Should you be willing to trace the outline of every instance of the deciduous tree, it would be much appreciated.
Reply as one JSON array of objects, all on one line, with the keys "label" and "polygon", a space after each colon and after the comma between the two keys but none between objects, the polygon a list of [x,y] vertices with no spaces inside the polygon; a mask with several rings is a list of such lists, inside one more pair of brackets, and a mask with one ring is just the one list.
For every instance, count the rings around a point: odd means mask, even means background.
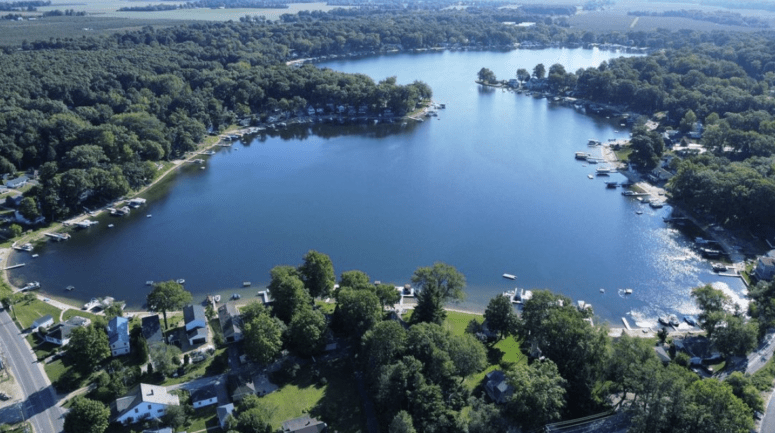
[{"label": "deciduous tree", "polygon": [[489,330],[498,334],[499,338],[515,334],[519,323],[519,319],[515,312],[510,300],[504,296],[496,296],[489,301],[484,314],[484,318],[487,322],[487,326]]},{"label": "deciduous tree", "polygon": [[107,429],[109,422],[110,410],[103,403],[80,396],[78,396],[73,399],[69,412],[65,415],[64,426],[65,433],[102,433]]},{"label": "deciduous tree", "polygon": [[299,268],[302,280],[309,293],[313,298],[329,296],[334,287],[336,279],[333,265],[330,256],[310,249],[305,255],[303,259],[303,263]]},{"label": "deciduous tree", "polygon": [[447,315],[443,309],[445,302],[464,299],[465,295],[464,290],[466,283],[465,277],[452,266],[438,261],[431,267],[423,267],[416,269],[411,279],[419,292],[417,305],[412,316],[412,323],[429,322],[441,324]]},{"label": "deciduous tree", "polygon": [[149,311],[162,312],[165,324],[165,329],[168,328],[167,317],[167,311],[178,310],[192,301],[192,296],[190,292],[184,290],[183,286],[174,281],[170,280],[165,282],[155,283],[152,290],[147,296],[146,300]]},{"label": "deciduous tree", "polygon": [[108,358],[111,354],[108,338],[104,329],[100,329],[93,325],[73,329],[70,336],[70,341],[67,347],[67,355],[76,367],[78,369],[85,373],[91,372],[93,368],[99,365],[103,360]]}]

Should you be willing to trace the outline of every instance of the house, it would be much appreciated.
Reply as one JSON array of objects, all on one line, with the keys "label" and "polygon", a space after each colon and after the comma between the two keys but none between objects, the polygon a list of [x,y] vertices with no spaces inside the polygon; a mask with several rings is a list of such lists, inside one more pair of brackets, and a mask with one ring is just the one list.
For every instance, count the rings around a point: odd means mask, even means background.
[{"label": "house", "polygon": [[163,344],[164,342],[160,324],[159,315],[154,315],[150,316],[142,317],[142,334],[148,345],[150,347],[154,345]]},{"label": "house", "polygon": [[79,316],[74,316],[64,322],[58,324],[49,329],[45,336],[46,341],[60,346],[64,346],[68,344],[70,339],[70,336],[73,330],[79,327],[88,326],[91,322],[90,320]]},{"label": "house", "polygon": [[114,421],[123,424],[131,424],[145,419],[158,418],[164,415],[169,406],[176,406],[180,404],[178,396],[174,395],[168,393],[165,387],[141,383],[132,393],[115,401],[112,408],[114,412]]},{"label": "house", "polygon": [[211,384],[201,388],[195,390],[191,392],[191,398],[192,404],[195,409],[219,403],[217,393],[215,386]]},{"label": "house", "polygon": [[326,423],[310,417],[308,416],[309,415],[283,422],[281,431],[284,433],[316,433],[325,432],[327,428]]},{"label": "house", "polygon": [[24,186],[29,181],[28,177],[23,175],[14,179],[5,182],[5,186],[8,188],[19,188]]},{"label": "house", "polygon": [[514,390],[512,386],[507,383],[505,375],[502,370],[494,370],[486,375],[485,390],[488,395],[495,403],[500,404],[505,403],[511,396]]},{"label": "house", "polygon": [[660,361],[665,365],[671,362],[671,358],[662,346],[655,346],[654,349],[655,352]]},{"label": "house", "polygon": [[198,305],[189,305],[183,308],[186,333],[190,345],[195,345],[204,344],[207,339],[207,325],[204,307]]},{"label": "house", "polygon": [[775,258],[767,256],[758,258],[758,262],[754,272],[757,278],[762,281],[768,281],[772,279],[775,275]]},{"label": "house", "polygon": [[187,332],[197,328],[206,328],[206,317],[204,307],[198,305],[189,305],[183,308],[185,327]]},{"label": "house", "polygon": [[226,304],[222,305],[218,308],[218,315],[224,339],[227,343],[239,341],[243,339],[242,322],[235,304],[228,301]]},{"label": "house", "polygon": [[54,323],[53,317],[50,315],[46,315],[37,319],[31,324],[30,329],[34,331],[35,330],[41,327],[47,328],[53,325]]},{"label": "house", "polygon": [[123,317],[115,317],[109,321],[107,327],[107,331],[112,357],[128,354],[130,351],[130,345],[128,319]]},{"label": "house", "polygon": [[234,404],[231,403],[217,407],[216,411],[221,429],[225,431],[227,430],[226,425],[229,416],[231,416],[234,410]]},{"label": "house", "polygon": [[256,394],[256,389],[254,383],[248,376],[242,375],[230,375],[228,379],[229,390],[231,391],[231,396],[233,401],[239,403],[247,396]]}]

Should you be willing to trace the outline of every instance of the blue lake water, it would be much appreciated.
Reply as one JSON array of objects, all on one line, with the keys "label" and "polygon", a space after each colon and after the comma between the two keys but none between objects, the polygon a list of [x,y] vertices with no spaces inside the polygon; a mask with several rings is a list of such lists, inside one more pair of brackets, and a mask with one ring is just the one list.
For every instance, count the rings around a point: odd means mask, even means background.
[{"label": "blue lake water", "polygon": [[[438,117],[419,123],[366,126],[310,125],[289,127],[278,136],[259,136],[209,157],[204,171],[193,164],[148,193],[149,203],[126,218],[102,217],[99,225],[76,233],[69,242],[43,244],[36,259],[17,253],[11,260],[28,264],[10,274],[16,284],[39,280],[45,293],[82,299],[109,295],[139,307],[149,290],[144,281],[183,278],[197,300],[209,293],[239,293],[248,300],[269,281],[269,269],[278,264],[297,264],[310,248],[330,254],[337,273],[357,268],[384,282],[407,283],[414,269],[440,260],[453,265],[468,277],[467,298],[459,307],[482,310],[490,298],[513,287],[551,289],[592,304],[598,315],[617,324],[624,315],[645,326],[664,313],[696,313],[688,292],[699,284],[712,283],[738,298],[745,291],[741,281],[712,275],[709,264],[692,252],[688,239],[662,221],[671,208],[655,210],[604,186],[603,178],[587,179],[595,169],[574,159],[575,151],[600,152],[586,145],[588,139],[625,138],[630,133],[615,122],[535,98],[475,85],[476,72],[483,66],[492,69],[500,79],[514,77],[517,68],[562,63],[568,71],[595,65],[620,54],[593,50],[552,49],[533,51],[400,54],[329,62],[319,65],[341,71],[365,73],[376,80],[395,75],[401,84],[420,79],[432,86],[435,100],[447,104]],[[517,274],[517,281],[503,280],[502,273]],[[633,288],[632,296],[621,295],[623,288]],[[254,283],[250,289],[241,288],[243,280]],[[63,292],[67,285],[77,286],[74,292]],[[624,180],[618,173],[609,180]]]}]

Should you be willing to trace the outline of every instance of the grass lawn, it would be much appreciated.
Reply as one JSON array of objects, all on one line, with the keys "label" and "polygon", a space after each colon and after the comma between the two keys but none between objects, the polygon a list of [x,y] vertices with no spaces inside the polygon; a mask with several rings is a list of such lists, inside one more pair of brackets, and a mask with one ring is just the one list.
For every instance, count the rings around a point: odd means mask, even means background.
[{"label": "grass lawn", "polygon": [[62,358],[55,361],[47,364],[45,364],[44,368],[48,376],[52,383],[55,382],[67,371],[67,367],[63,363]]},{"label": "grass lawn", "polygon": [[195,432],[208,429],[214,429],[219,427],[216,409],[217,405],[212,405],[198,409],[194,409],[194,413],[189,420],[189,422],[178,429],[180,431]]},{"label": "grass lawn", "polygon": [[199,363],[193,364],[189,364],[188,369],[185,374],[176,378],[166,378],[161,385],[166,386],[186,382],[204,376],[208,376],[217,375],[223,373],[228,365],[228,356],[226,352],[227,348],[222,348],[215,351],[214,355]]},{"label": "grass lawn", "polygon": [[[366,431],[365,418],[361,411],[360,399],[355,382],[352,377],[352,369],[348,361],[340,360],[328,364],[308,365],[303,367],[296,378],[280,387],[280,389],[261,398],[262,402],[266,404],[271,413],[270,423],[274,429],[280,428],[283,421],[299,417],[307,413],[328,423],[330,431],[337,431],[341,433],[353,433]],[[313,370],[318,367],[321,380],[316,380],[313,376]],[[324,377],[327,383],[321,383]]]},{"label": "grass lawn", "polygon": [[632,152],[632,148],[629,146],[625,146],[618,150],[614,151],[615,154],[620,161],[628,161],[629,157]]},{"label": "grass lawn", "polygon": [[87,312],[83,310],[73,309],[69,309],[64,312],[63,317],[63,322],[73,317],[78,316],[89,319],[93,322],[99,316],[95,314]]},{"label": "grass lawn", "polygon": [[27,329],[38,318],[45,315],[51,315],[57,323],[61,312],[58,308],[57,308],[45,302],[35,299],[29,302],[23,301],[12,306],[18,322],[23,329]]},{"label": "grass lawn", "polygon": [[333,302],[329,303],[324,302],[316,299],[315,303],[320,309],[320,311],[324,314],[333,314],[336,307],[336,303]]},{"label": "grass lawn", "polygon": [[36,331],[32,333],[28,334],[26,338],[32,347],[37,358],[39,360],[43,359],[55,353],[60,346],[47,342],[40,337]]},{"label": "grass lawn", "polygon": [[481,324],[484,319],[482,315],[478,314],[456,312],[452,311],[447,311],[447,317],[444,323],[444,327],[454,335],[463,335],[468,324],[473,319]]}]

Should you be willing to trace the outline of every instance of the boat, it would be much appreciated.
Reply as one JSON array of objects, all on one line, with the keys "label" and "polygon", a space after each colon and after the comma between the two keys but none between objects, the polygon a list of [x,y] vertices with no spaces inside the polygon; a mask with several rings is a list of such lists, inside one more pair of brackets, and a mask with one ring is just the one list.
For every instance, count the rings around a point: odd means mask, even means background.
[{"label": "boat", "polygon": [[665,326],[669,326],[670,322],[670,318],[669,320],[668,316],[661,316],[658,318],[658,322],[663,325]]},{"label": "boat", "polygon": [[676,315],[672,314],[668,317],[668,322],[670,326],[677,327],[678,327],[680,323]]},{"label": "boat", "polygon": [[606,175],[615,171],[614,169],[606,167],[601,167],[596,169],[596,173],[599,174],[606,174]]},{"label": "boat", "polygon": [[[636,193],[633,191],[632,191],[626,190],[628,191],[623,191],[622,194],[624,196],[634,196]],[[622,186],[624,186],[623,184]]]},{"label": "boat", "polygon": [[69,286],[68,286],[64,289],[67,291],[71,291],[75,289],[75,287],[71,285]]},{"label": "boat", "polygon": [[605,293],[605,289],[603,288],[601,288],[599,289],[600,293]]},{"label": "boat", "polygon": [[152,214],[147,214],[146,216],[147,218],[151,218],[152,216]]},{"label": "boat", "polygon": [[139,198],[134,198],[127,201],[128,205],[133,208],[137,208],[146,203],[146,199],[137,197]]},{"label": "boat", "polygon": [[593,179],[595,177],[591,174],[589,174],[588,177],[589,179]]},{"label": "boat", "polygon": [[185,284],[185,279],[181,279],[183,278],[176,280],[176,284],[177,283],[182,285],[183,284]]},{"label": "boat", "polygon": [[713,263],[711,263],[713,271],[716,272],[723,272],[727,270],[727,266],[721,263],[715,262]]},{"label": "boat", "polygon": [[89,310],[100,304],[100,300],[96,298],[92,298],[89,302],[84,305],[83,308],[85,310]]},{"label": "boat", "polygon": [[221,296],[220,295],[216,295],[213,297],[213,301],[216,303],[219,303],[221,299]]},{"label": "boat", "polygon": [[700,251],[703,256],[707,257],[711,257],[711,258],[720,256],[721,252],[722,251],[718,250],[707,248],[700,248]]},{"label": "boat", "polygon": [[597,159],[592,158],[588,158],[586,161],[590,164],[596,164],[598,163]]},{"label": "boat", "polygon": [[242,285],[244,286],[242,287],[247,287],[251,286],[251,282],[249,281],[243,281]]},{"label": "boat", "polygon": [[575,159],[580,160],[585,160],[589,157],[588,156],[586,153],[582,152],[575,152]]},{"label": "boat", "polygon": [[638,209],[635,213],[638,215],[642,215],[643,213],[643,211],[639,210]]},{"label": "boat", "polygon": [[606,183],[605,181],[606,187],[607,188],[614,189],[618,187],[618,182],[612,181],[607,181]]},{"label": "boat", "polygon": [[587,144],[590,146],[596,146],[601,144],[600,141],[599,141],[595,139],[589,139]]},{"label": "boat", "polygon": [[686,323],[692,326],[697,326],[697,319],[695,316],[689,315],[688,316],[684,316],[683,318]]},{"label": "boat", "polygon": [[506,279],[515,280],[516,278],[516,276],[512,274],[505,273],[501,276]]},{"label": "boat", "polygon": [[36,258],[39,257],[39,254],[35,253],[37,254],[32,254],[31,256],[32,258]]},{"label": "boat", "polygon": [[241,295],[237,293],[233,293],[235,294],[232,294],[231,299],[233,300],[237,300],[241,298]]},{"label": "boat", "polygon": [[19,290],[21,291],[25,291],[34,290],[40,288],[40,283],[36,281],[29,283]]},{"label": "boat", "polygon": [[657,209],[661,208],[665,205],[664,204],[663,202],[651,202],[650,205],[652,208]]},{"label": "boat", "polygon": [[152,286],[154,283],[154,281],[153,280],[149,280],[144,283],[148,286]]},{"label": "boat", "polygon": [[624,290],[624,293],[627,295],[629,295],[633,293],[632,289],[628,288]]},{"label": "boat", "polygon": [[30,243],[26,243],[19,247],[19,249],[21,249],[23,251],[29,252],[33,251],[34,248],[32,244]]},{"label": "boat", "polygon": [[114,226],[114,224],[110,224],[109,223],[108,228],[113,228]]}]

